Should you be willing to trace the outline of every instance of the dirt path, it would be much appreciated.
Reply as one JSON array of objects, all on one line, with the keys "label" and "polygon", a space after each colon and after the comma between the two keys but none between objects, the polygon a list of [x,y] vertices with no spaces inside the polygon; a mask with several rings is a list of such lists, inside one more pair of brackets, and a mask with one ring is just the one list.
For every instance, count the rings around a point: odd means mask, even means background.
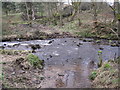
[{"label": "dirt path", "polygon": [[89,88],[91,87],[91,83],[88,77],[89,73],[90,72],[85,70],[88,70],[86,66],[86,69],[85,67],[81,68],[78,66],[73,65],[75,66],[70,66],[56,67],[58,66],[54,67],[47,67],[50,69],[45,69],[44,76],[45,74],[45,80],[43,80],[42,84],[41,82],[41,87],[44,88],[57,88],[55,87],[60,88]]}]

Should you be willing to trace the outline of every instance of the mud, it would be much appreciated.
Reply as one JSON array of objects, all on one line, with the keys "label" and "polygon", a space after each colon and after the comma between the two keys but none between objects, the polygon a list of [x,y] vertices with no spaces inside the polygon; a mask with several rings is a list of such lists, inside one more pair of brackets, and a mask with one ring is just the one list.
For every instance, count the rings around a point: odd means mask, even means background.
[{"label": "mud", "polygon": [[60,33],[59,32],[49,33],[49,34],[44,32],[36,31],[33,32],[33,33],[29,35],[25,34],[18,36],[20,35],[15,35],[11,36],[13,35],[9,36],[3,36],[1,41],[5,42],[6,41],[22,41],[35,40],[43,40],[57,38],[74,38],[79,37],[74,35],[73,35],[68,32],[64,32]]}]

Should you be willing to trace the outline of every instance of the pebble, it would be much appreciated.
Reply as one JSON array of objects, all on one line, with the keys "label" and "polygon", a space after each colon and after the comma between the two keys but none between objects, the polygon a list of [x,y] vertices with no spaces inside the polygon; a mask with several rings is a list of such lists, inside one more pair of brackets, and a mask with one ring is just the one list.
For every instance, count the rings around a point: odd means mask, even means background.
[{"label": "pebble", "polygon": [[21,70],[17,71],[21,74],[26,72],[25,71]]},{"label": "pebble", "polygon": [[64,76],[64,74],[58,74],[58,76]]},{"label": "pebble", "polygon": [[15,75],[15,72],[12,72],[11,75]]}]

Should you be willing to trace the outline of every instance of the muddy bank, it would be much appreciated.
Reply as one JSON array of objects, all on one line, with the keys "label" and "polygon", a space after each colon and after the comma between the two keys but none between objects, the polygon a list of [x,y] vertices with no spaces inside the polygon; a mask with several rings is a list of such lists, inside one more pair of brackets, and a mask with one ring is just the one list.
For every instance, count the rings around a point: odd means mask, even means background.
[{"label": "muddy bank", "polygon": [[6,35],[1,37],[1,41],[5,42],[6,41],[22,41],[37,40],[44,40],[48,39],[61,38],[81,38],[79,39],[90,38],[96,40],[102,40],[100,39],[105,40],[120,40],[117,38],[109,38],[111,39],[99,37],[94,36],[88,37],[83,37],[79,35],[72,34],[69,32],[60,32],[62,33],[58,32],[48,33],[39,31],[35,31],[30,34],[15,35]]},{"label": "muddy bank", "polygon": [[61,32],[63,33],[55,32],[50,34],[43,32],[36,31],[32,34],[30,35],[26,35],[22,34],[24,35],[19,35],[7,36],[3,36],[2,39],[3,42],[8,41],[22,41],[35,40],[43,40],[57,38],[74,38],[79,37],[74,35],[73,35],[68,32]]},{"label": "muddy bank", "polygon": [[[42,70],[40,69],[33,69],[35,68],[31,67],[30,62],[29,64],[26,60],[25,62],[26,55],[19,56],[15,55],[9,55],[11,56],[7,55],[9,56],[5,55],[0,55],[4,61],[2,62],[4,62],[3,65],[3,70],[2,72],[4,77],[3,78],[2,83],[1,81],[2,85],[2,88],[40,88],[41,86],[40,82],[41,84],[41,82],[44,78],[42,74]],[[10,60],[7,60],[8,59]]]}]

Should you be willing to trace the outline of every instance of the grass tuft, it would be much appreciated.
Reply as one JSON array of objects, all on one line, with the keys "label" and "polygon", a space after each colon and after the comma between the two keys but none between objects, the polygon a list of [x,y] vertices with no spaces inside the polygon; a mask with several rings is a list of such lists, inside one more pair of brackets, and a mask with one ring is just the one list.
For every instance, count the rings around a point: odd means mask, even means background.
[{"label": "grass tuft", "polygon": [[29,54],[27,58],[27,59],[33,67],[38,68],[43,68],[44,64],[44,60],[40,60],[38,56],[31,54]]}]

